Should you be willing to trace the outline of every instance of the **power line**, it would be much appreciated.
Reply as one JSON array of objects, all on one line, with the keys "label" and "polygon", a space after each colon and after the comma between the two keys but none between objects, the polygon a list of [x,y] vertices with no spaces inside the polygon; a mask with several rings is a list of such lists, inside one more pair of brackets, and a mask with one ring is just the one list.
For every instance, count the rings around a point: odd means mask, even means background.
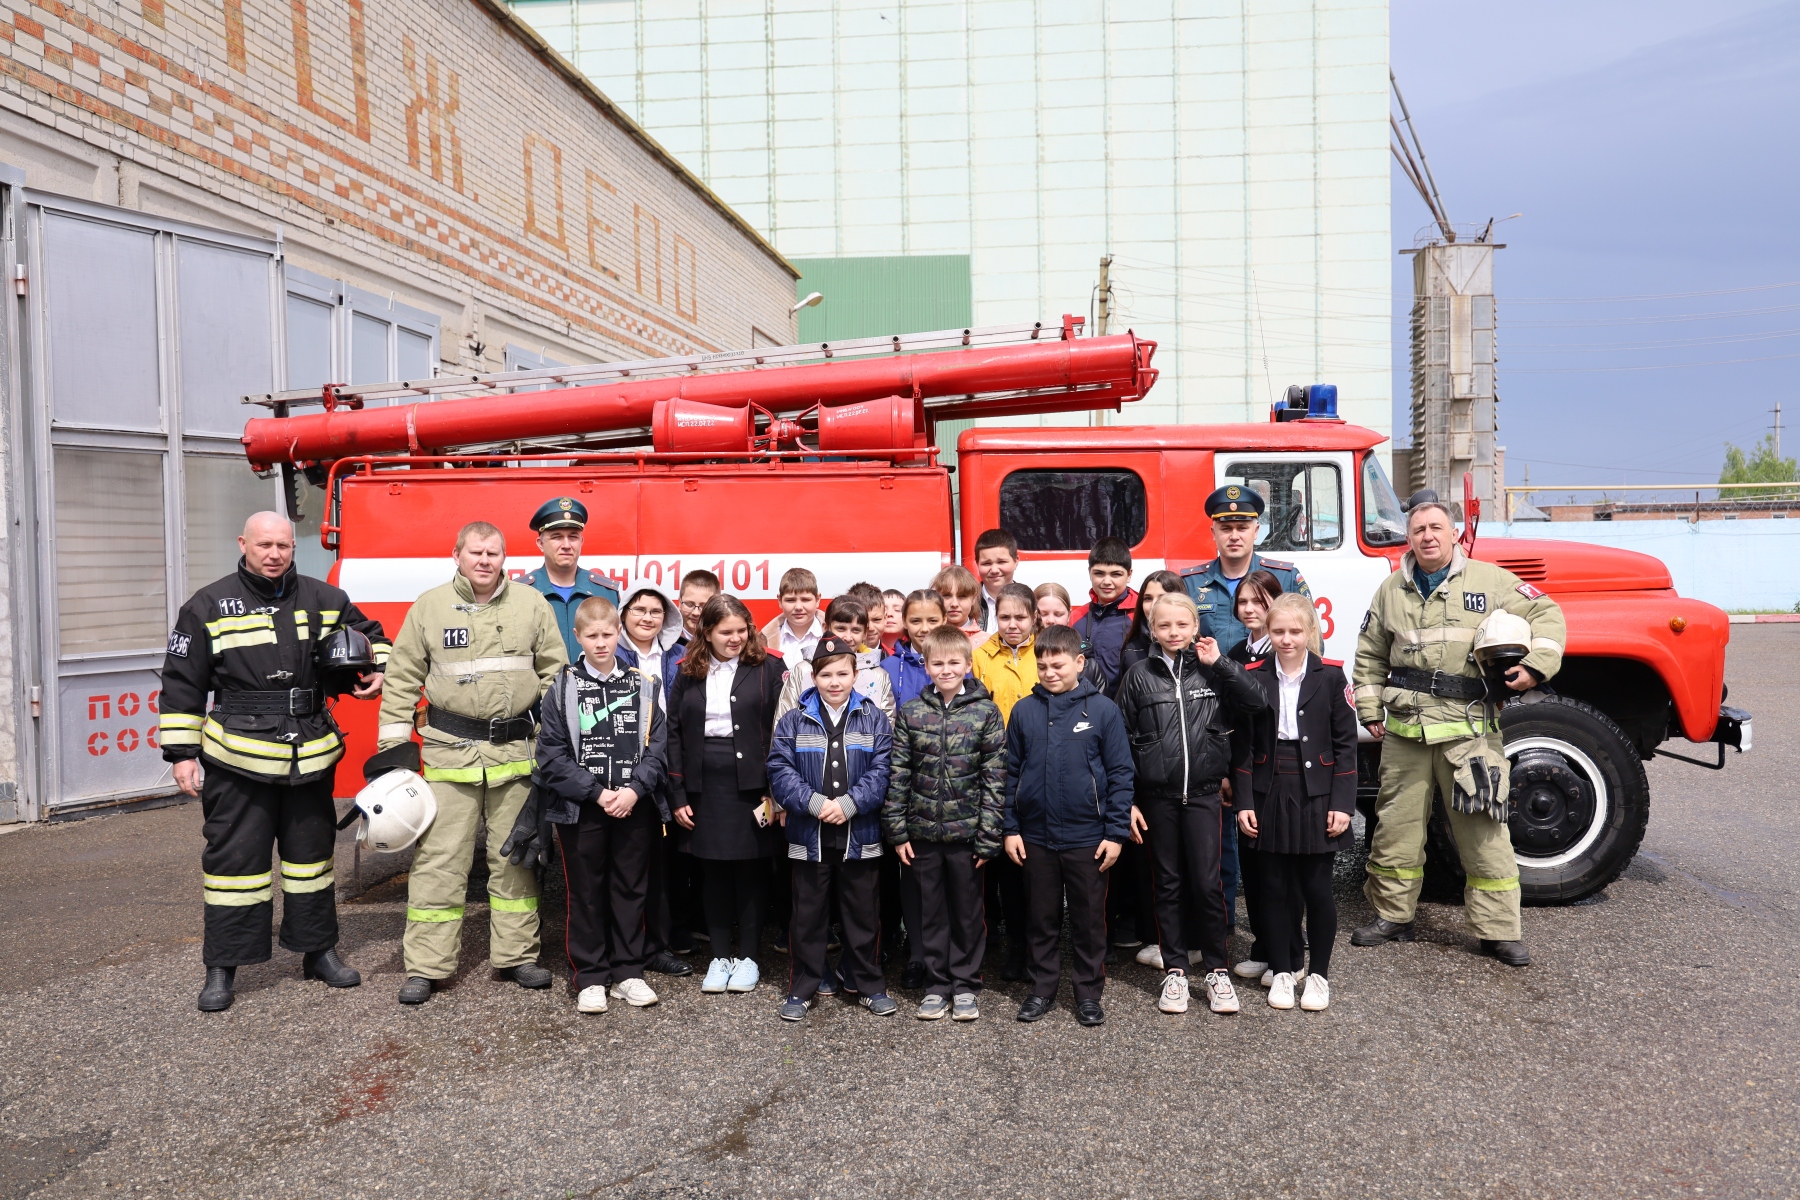
[{"label": "power line", "polygon": [[1652,371],[1693,367],[1708,367],[1784,360],[1800,358],[1800,354],[1783,355],[1669,364],[1573,368],[1543,368],[1509,367],[1506,371],[1511,374],[1536,373],[1572,373]]}]

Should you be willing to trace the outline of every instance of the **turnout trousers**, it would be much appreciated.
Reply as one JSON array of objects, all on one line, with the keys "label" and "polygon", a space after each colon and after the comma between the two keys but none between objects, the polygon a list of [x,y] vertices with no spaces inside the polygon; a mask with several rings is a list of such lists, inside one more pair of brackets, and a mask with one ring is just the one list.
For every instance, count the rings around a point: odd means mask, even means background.
[{"label": "turnout trousers", "polygon": [[416,847],[409,880],[407,918],[403,944],[406,974],[437,980],[450,979],[458,964],[465,900],[479,824],[485,820],[489,832],[486,842],[490,920],[490,963],[498,970],[536,961],[539,951],[539,885],[535,869],[513,865],[498,851],[529,795],[530,776],[520,775],[489,782],[430,781],[439,813]]},{"label": "turnout trousers", "polygon": [[[1424,875],[1426,836],[1435,794],[1452,795],[1453,771],[1444,754],[1457,743],[1428,744],[1390,732],[1381,742],[1380,789],[1376,809],[1378,821],[1368,862],[1364,892],[1379,917],[1401,923],[1413,921]],[[1485,817],[1458,812],[1446,802],[1445,807],[1465,875],[1465,918],[1469,932],[1480,939],[1518,940],[1521,936],[1519,873],[1508,826]],[[1491,735],[1492,752],[1502,762],[1498,735]]]},{"label": "turnout trousers", "polygon": [[285,902],[279,940],[285,949],[303,954],[333,948],[339,939],[333,872],[336,815],[330,776],[297,786],[258,780],[206,762],[201,795],[206,845],[202,855],[204,909],[204,962],[207,967],[236,967],[270,960],[274,873],[270,858],[277,843],[280,847],[279,874]]}]

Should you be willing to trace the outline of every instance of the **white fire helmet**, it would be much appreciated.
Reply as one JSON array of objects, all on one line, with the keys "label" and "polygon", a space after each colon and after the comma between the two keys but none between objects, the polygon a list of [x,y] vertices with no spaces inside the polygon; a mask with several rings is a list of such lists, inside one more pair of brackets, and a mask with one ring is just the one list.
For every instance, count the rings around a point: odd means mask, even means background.
[{"label": "white fire helmet", "polygon": [[437,806],[431,786],[418,773],[402,769],[388,772],[371,782],[357,794],[355,805],[363,814],[363,823],[358,835],[359,841],[375,850],[393,853],[409,848],[429,827],[437,815]]},{"label": "white fire helmet", "polygon": [[1529,654],[1532,635],[1530,623],[1521,616],[1502,610],[1491,613],[1478,627],[1472,650],[1472,656],[1484,672],[1497,668],[1503,670],[1515,665]]}]

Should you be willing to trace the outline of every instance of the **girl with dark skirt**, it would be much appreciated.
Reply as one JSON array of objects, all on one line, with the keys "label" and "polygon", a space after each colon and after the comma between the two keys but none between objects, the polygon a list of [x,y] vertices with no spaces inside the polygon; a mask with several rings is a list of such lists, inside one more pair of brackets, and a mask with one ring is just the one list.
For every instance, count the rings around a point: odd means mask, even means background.
[{"label": "girl with dark skirt", "polygon": [[[1249,959],[1240,960],[1232,969],[1237,976],[1248,980],[1261,980],[1264,987],[1270,986],[1272,975],[1262,904],[1263,894],[1255,841],[1235,827],[1235,812],[1231,817],[1234,827],[1230,832],[1235,845],[1236,883],[1244,895],[1248,922],[1253,941]],[[1233,607],[1237,618],[1247,631],[1248,637],[1227,650],[1227,656],[1244,667],[1271,654],[1265,623],[1269,607],[1283,591],[1280,579],[1268,570],[1258,569],[1247,574],[1238,584]],[[1248,762],[1253,733],[1251,721],[1240,719],[1233,731],[1233,762]],[[1228,883],[1228,905],[1234,892]]]},{"label": "girl with dark skirt", "polygon": [[[1248,675],[1262,686],[1271,706],[1255,717],[1249,794],[1239,798],[1239,830],[1256,839],[1272,977],[1267,1002],[1276,1009],[1292,1009],[1299,977],[1306,982],[1298,1004],[1307,1011],[1323,1011],[1330,1002],[1329,971],[1338,922],[1332,888],[1335,854],[1351,848],[1357,776],[1357,725],[1351,691],[1340,664],[1322,659],[1317,613],[1308,598],[1292,593],[1279,596],[1269,607],[1266,624],[1272,653],[1249,668]],[[1301,922],[1304,917],[1311,964],[1301,962]]]},{"label": "girl with dark skirt", "polygon": [[[679,836],[702,869],[704,915],[714,955],[701,989],[708,993],[753,991],[760,977],[757,961],[767,903],[769,864],[781,841],[777,811],[769,799],[766,766],[786,664],[768,654],[743,603],[727,593],[709,599],[669,697],[668,761],[676,805],[671,814],[684,832]],[[737,954],[731,955],[735,925]]]}]

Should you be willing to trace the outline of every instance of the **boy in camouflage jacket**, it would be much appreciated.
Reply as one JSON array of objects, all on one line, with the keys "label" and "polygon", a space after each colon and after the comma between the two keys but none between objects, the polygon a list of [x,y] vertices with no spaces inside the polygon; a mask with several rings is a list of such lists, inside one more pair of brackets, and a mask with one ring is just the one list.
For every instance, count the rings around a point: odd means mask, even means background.
[{"label": "boy in camouflage jacket", "polygon": [[898,710],[887,796],[882,809],[883,833],[899,860],[917,874],[921,900],[918,937],[925,969],[926,996],[918,1014],[922,1020],[951,1015],[960,1020],[974,1020],[986,934],[981,867],[1000,853],[1004,793],[1005,723],[984,685],[968,674],[971,652],[967,637],[944,625],[927,633],[919,647],[933,684]]}]

